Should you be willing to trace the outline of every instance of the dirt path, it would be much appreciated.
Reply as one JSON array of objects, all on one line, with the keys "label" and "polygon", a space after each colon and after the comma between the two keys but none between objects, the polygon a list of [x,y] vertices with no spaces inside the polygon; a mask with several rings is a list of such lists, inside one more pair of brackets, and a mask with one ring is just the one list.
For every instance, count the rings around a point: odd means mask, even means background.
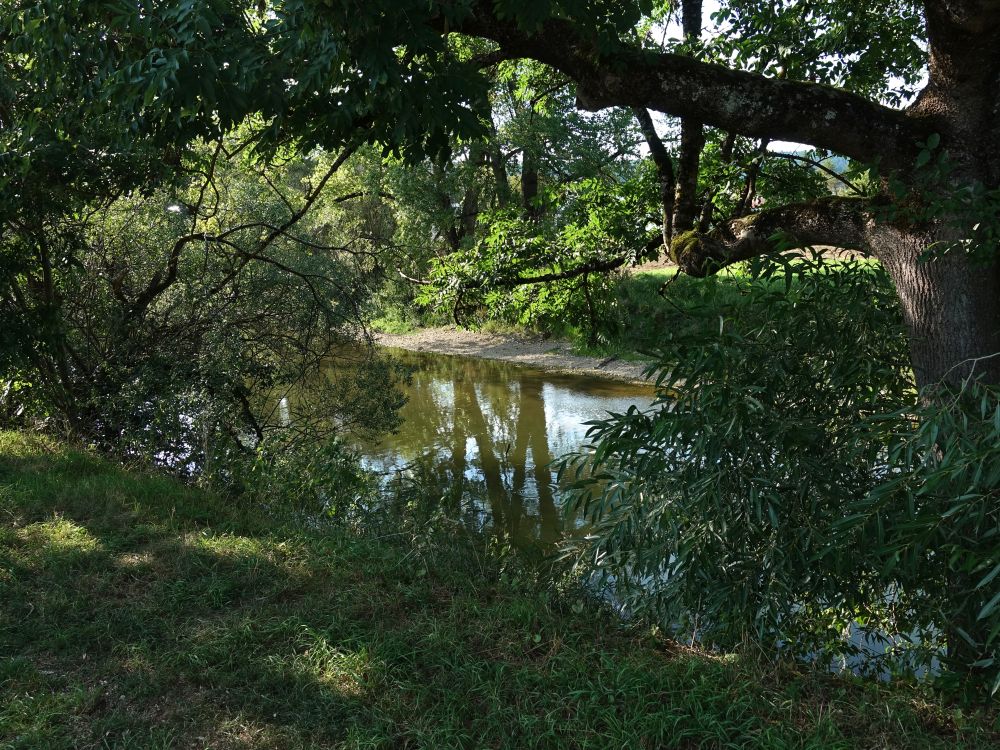
[{"label": "dirt path", "polygon": [[647,363],[573,355],[569,341],[519,334],[497,334],[462,330],[452,327],[422,329],[408,334],[376,334],[376,342],[387,347],[504,361],[549,370],[591,375],[633,382],[644,382],[643,373]]}]

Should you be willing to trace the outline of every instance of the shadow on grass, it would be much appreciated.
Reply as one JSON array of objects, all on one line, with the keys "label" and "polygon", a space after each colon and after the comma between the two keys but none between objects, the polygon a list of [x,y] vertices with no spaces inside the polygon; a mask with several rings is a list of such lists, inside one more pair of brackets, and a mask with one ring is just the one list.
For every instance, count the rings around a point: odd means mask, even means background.
[{"label": "shadow on grass", "polygon": [[416,555],[412,549],[334,529],[323,535],[289,528],[266,528],[264,519],[163,478],[125,473],[93,458],[43,443],[32,445],[0,435],[0,748],[376,747],[855,747],[873,737],[887,747],[977,747],[986,735],[976,726],[964,729],[942,708],[893,699],[882,689],[794,675],[776,681],[733,660],[685,651],[647,634],[628,632],[599,609],[578,610],[562,597],[471,564],[472,557]]}]

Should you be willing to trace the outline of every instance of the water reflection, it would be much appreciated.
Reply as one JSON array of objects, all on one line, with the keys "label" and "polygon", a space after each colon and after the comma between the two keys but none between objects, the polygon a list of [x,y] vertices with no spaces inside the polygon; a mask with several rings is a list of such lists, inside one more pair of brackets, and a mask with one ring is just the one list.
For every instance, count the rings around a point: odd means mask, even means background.
[{"label": "water reflection", "polygon": [[504,363],[458,357],[397,351],[393,354],[415,369],[411,385],[405,390],[408,400],[402,412],[402,429],[376,443],[361,446],[367,467],[390,476],[419,465],[434,472],[442,486],[448,487],[455,514],[477,528],[491,527],[523,545],[550,544],[561,533],[561,515],[558,510],[558,488],[551,460],[584,445],[588,420],[599,419],[634,405],[647,406],[654,396],[651,387],[579,375],[554,374]]}]

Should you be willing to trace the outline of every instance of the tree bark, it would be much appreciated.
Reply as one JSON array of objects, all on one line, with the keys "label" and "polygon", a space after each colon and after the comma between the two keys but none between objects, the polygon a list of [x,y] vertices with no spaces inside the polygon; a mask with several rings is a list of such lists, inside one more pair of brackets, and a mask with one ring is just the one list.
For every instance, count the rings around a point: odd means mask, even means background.
[{"label": "tree bark", "polygon": [[924,388],[939,383],[960,386],[971,378],[994,384],[1000,383],[1000,269],[996,263],[975,262],[961,252],[953,252],[923,260],[926,248],[940,238],[940,233],[904,232],[891,227],[878,227],[871,235],[872,252],[884,264],[894,281],[905,321],[908,328],[912,363],[918,387]]},{"label": "tree bark", "polygon": [[705,141],[702,123],[686,118],[682,123],[681,134],[680,156],[678,163],[676,193],[673,204],[674,210],[672,225],[675,232],[679,233],[689,231],[694,228],[697,219],[700,214],[700,208],[698,200],[698,180],[701,154]]}]

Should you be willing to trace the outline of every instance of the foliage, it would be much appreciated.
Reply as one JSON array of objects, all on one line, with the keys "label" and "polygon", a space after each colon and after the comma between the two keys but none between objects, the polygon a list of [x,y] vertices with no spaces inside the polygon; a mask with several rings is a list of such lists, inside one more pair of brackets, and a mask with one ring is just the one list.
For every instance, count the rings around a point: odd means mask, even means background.
[{"label": "foliage", "polygon": [[837,527],[843,534],[858,535],[882,577],[905,591],[909,610],[900,612],[902,622],[926,629],[929,623],[940,630],[929,634],[927,647],[942,642],[942,628],[950,624],[945,662],[971,672],[972,681],[984,682],[993,694],[1000,688],[1000,582],[1000,506],[1000,390],[970,378],[961,389],[947,389],[917,409],[885,417],[893,427],[887,455],[887,480],[848,506]]},{"label": "foliage", "polygon": [[997,742],[992,713],[960,711],[923,691],[862,684],[796,670],[764,670],[747,658],[720,658],[623,625],[600,607],[541,590],[512,570],[502,571],[481,548],[468,543],[413,555],[408,537],[355,535],[335,526],[313,531],[160,477],[126,472],[89,454],[35,437],[0,432],[0,745],[16,748],[71,747],[380,747],[676,747],[691,743],[723,748],[986,748]]},{"label": "foliage", "polygon": [[565,470],[585,466],[595,470],[596,480],[582,483],[570,503],[593,523],[589,537],[575,545],[580,560],[611,580],[628,607],[705,641],[729,646],[752,639],[819,661],[865,653],[875,659],[851,662],[858,669],[901,671],[956,667],[943,682],[954,685],[959,673],[995,692],[1000,681],[996,658],[1000,629],[998,485],[1000,481],[1000,396],[971,375],[962,386],[915,398],[891,287],[880,267],[798,261],[794,265],[758,267],[740,302],[726,286],[712,286],[700,309],[690,294],[667,293],[680,303],[661,347],[660,402],[650,411],[616,415],[593,427],[593,450],[570,461]]},{"label": "foliage", "polygon": [[758,0],[726,0],[712,18],[720,27],[718,34],[705,45],[710,58],[741,68],[792,79],[822,82],[898,105],[911,96],[925,64],[925,52],[921,45],[924,32],[919,4],[908,0],[898,0],[877,6],[853,0],[819,4],[792,0],[765,2]]},{"label": "foliage", "polygon": [[823,165],[824,153],[815,151],[787,154],[769,150],[767,140],[734,136],[712,129],[707,132],[705,146],[701,154],[698,173],[698,194],[702,203],[701,224],[703,230],[723,226],[728,220],[789,203],[809,201],[842,189],[843,183],[827,184],[830,177],[816,165]]},{"label": "foliage", "polygon": [[379,498],[379,486],[376,478],[362,469],[356,455],[338,441],[336,437],[290,444],[277,435],[256,448],[252,455],[237,455],[231,457],[215,471],[223,476],[212,477],[230,493],[240,493],[243,497],[277,513],[298,512],[307,522],[318,523],[325,519],[339,519],[353,514],[357,508],[375,505]]},{"label": "foliage", "polygon": [[[560,190],[558,214],[527,218],[514,209],[500,209],[485,216],[485,230],[476,245],[438,260],[432,274],[439,286],[428,287],[421,300],[425,303],[450,304],[462,309],[485,309],[492,320],[551,329],[557,321],[596,329],[598,315],[593,298],[603,299],[610,282],[601,264],[637,262],[649,240],[646,225],[648,185],[639,177],[614,186],[597,180],[587,180]],[[564,276],[565,282],[541,285],[526,283],[547,275]],[[592,275],[579,270],[594,267]]]},{"label": "foliage", "polygon": [[[646,218],[655,214],[653,175],[631,157],[639,139],[630,113],[621,109],[587,116],[575,111],[573,86],[559,73],[532,61],[503,61],[486,69],[490,102],[480,110],[485,135],[453,139],[447,152],[416,163],[396,158],[383,159],[373,150],[365,153],[366,180],[376,187],[393,222],[381,258],[391,277],[375,311],[382,325],[397,325],[412,316],[414,302],[434,319],[456,318],[467,322],[482,321],[484,311],[493,321],[542,323],[556,305],[534,304],[537,296],[569,301],[574,314],[587,309],[577,269],[589,263],[601,264],[623,252],[632,258],[643,253],[650,236]],[[567,284],[545,284],[544,290],[517,290],[519,273],[568,270],[572,278]],[[455,42],[457,56],[470,59],[483,51]],[[429,281],[416,291],[392,278],[394,269],[401,279]],[[406,313],[383,314],[394,307]],[[495,316],[486,312],[503,303]],[[592,277],[592,287],[606,284]]]},{"label": "foliage", "polygon": [[[820,660],[853,650],[844,633],[855,619],[874,631],[899,632],[885,597],[887,586],[858,535],[848,536],[837,528],[851,503],[867,496],[886,479],[886,425],[873,417],[914,406],[914,392],[892,287],[881,268],[802,259],[759,266],[745,288],[743,303],[726,308],[711,304],[691,311],[693,324],[661,331],[658,402],[649,410],[616,415],[592,427],[593,450],[571,459],[563,471],[588,467],[596,479],[582,482],[569,505],[592,524],[590,534],[576,545],[579,559],[615,581],[615,591],[632,611],[648,613],[663,623],[704,641],[728,646],[754,639]],[[786,279],[788,284],[776,289],[775,279]]]},{"label": "foliage", "polygon": [[7,411],[75,435],[120,455],[147,458],[184,473],[208,471],[222,477],[231,454],[328,440],[331,434],[352,430],[378,432],[392,427],[400,400],[391,369],[368,351],[359,312],[375,270],[366,249],[370,232],[363,212],[341,210],[345,196],[328,194],[337,187],[361,203],[364,195],[337,173],[348,152],[336,157],[320,154],[270,167],[257,164],[228,141],[202,147],[172,184],[146,195],[133,194],[104,201],[75,217],[44,213],[4,237],[3,244],[28,259],[7,279],[11,292],[0,300],[8,325],[21,339],[5,381],[21,385],[5,395]]}]

